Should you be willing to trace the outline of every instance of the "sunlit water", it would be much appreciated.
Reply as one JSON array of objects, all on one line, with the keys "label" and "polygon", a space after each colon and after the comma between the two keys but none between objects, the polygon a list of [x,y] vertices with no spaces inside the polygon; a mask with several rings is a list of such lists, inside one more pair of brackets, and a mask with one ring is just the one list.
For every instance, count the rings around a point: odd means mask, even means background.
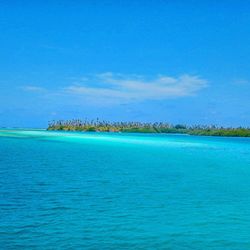
[{"label": "sunlit water", "polygon": [[51,132],[35,130],[0,130],[0,249],[174,249],[234,249],[239,250],[250,249],[250,138],[225,138],[166,135],[88,133]]}]

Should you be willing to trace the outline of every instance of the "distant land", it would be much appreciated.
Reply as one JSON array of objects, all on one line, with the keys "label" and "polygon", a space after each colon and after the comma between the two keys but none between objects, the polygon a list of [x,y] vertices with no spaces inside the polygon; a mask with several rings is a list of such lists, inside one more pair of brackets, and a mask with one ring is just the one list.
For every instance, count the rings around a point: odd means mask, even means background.
[{"label": "distant land", "polygon": [[72,131],[95,132],[110,132],[133,133],[176,133],[192,135],[215,136],[245,137],[250,137],[250,127],[239,127],[235,128],[231,127],[220,127],[213,125],[207,126],[201,125],[197,125],[189,126],[180,124],[174,125],[168,123],[160,122],[151,123],[135,122],[114,122],[102,121],[98,119],[94,120],[84,120],[75,119],[71,120],[63,120],[53,121],[49,122],[47,130],[66,131]]}]

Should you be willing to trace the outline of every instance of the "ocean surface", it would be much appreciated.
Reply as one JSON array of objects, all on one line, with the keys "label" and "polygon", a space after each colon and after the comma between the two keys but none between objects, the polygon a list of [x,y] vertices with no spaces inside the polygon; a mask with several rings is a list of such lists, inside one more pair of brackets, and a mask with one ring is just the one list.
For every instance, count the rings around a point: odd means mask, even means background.
[{"label": "ocean surface", "polygon": [[13,130],[1,129],[0,134],[0,249],[89,249],[93,250],[146,249],[193,249],[232,249],[239,250],[250,249],[250,138],[201,137],[197,136],[177,135],[97,133],[51,132],[40,130]]}]

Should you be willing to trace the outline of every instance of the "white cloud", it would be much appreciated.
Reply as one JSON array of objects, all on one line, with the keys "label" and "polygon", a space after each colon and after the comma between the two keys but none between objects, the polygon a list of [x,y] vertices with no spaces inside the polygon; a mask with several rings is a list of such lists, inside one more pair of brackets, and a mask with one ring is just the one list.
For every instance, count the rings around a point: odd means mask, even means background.
[{"label": "white cloud", "polygon": [[195,75],[182,75],[178,77],[174,77],[163,75],[158,75],[154,77],[147,77],[139,75],[131,75],[115,74],[110,72],[100,74],[83,76],[84,77],[71,79],[71,84],[67,86],[51,89],[47,89],[39,86],[29,85],[21,87],[25,91],[33,92],[39,94],[45,94],[44,97],[50,97],[60,96],[63,98],[67,98],[67,101],[87,101],[91,103],[107,104],[118,103],[125,103],[138,102],[148,100],[161,100],[173,98],[178,98],[195,95],[199,91],[207,86],[207,80]]},{"label": "white cloud", "polygon": [[46,90],[46,89],[42,87],[30,85],[25,85],[27,86],[22,86],[22,88],[24,91],[33,92],[39,93],[47,91]]},{"label": "white cloud", "polygon": [[147,80],[145,76],[133,75],[128,76],[109,72],[106,73],[100,74],[90,77],[84,79],[84,81],[79,81],[65,88],[64,89],[66,93],[80,96],[88,99],[89,100],[100,100],[110,102],[128,102],[148,100],[160,100],[172,98],[177,98],[194,95],[199,91],[207,86],[207,81],[198,76],[190,75],[182,75],[178,77],[173,77],[161,75]]},{"label": "white cloud", "polygon": [[249,85],[250,83],[250,81],[245,79],[236,79],[232,82],[236,85],[241,86]]}]

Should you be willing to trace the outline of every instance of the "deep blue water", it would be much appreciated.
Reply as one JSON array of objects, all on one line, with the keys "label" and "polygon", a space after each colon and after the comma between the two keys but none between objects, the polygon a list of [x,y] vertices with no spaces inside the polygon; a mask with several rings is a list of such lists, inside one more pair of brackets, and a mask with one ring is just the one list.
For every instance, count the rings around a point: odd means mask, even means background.
[{"label": "deep blue water", "polygon": [[153,135],[55,132],[19,130],[1,130],[0,136],[0,249],[174,249],[250,249],[250,138],[224,138],[175,135]]}]

